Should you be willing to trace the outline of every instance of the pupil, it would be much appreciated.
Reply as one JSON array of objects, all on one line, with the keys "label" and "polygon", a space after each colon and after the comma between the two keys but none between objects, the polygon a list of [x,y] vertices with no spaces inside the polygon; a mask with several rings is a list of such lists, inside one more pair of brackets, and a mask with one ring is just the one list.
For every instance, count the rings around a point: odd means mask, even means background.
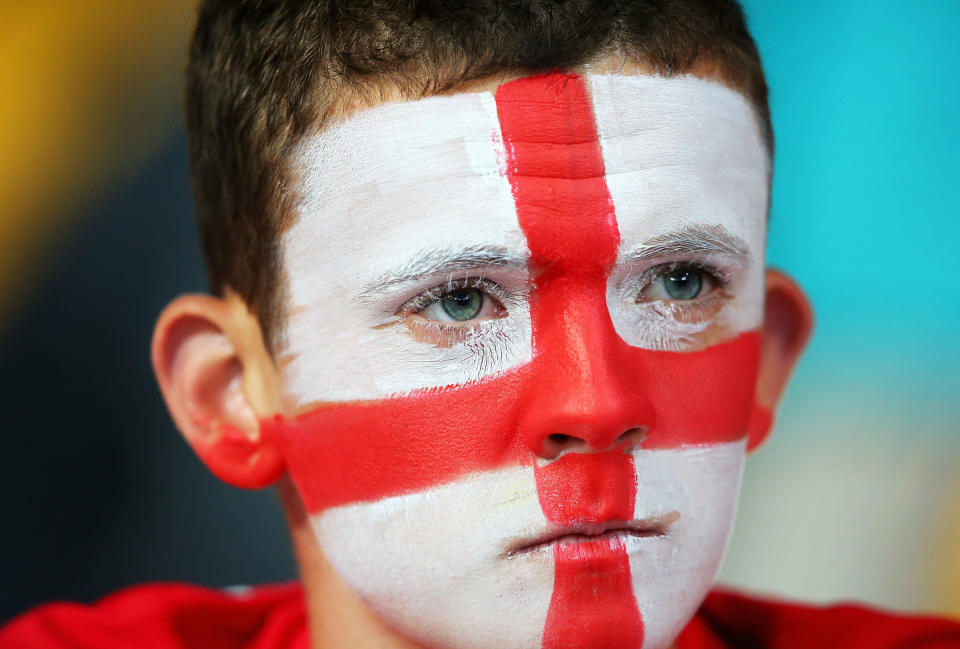
[{"label": "pupil", "polygon": [[470,289],[462,289],[451,292],[441,300],[441,305],[445,313],[453,319],[459,321],[469,320],[475,317],[481,309],[483,301],[483,295],[476,289]]},{"label": "pupil", "polygon": [[692,269],[682,269],[664,275],[666,293],[673,299],[678,300],[691,300],[698,296],[702,288],[703,281],[702,272]]}]

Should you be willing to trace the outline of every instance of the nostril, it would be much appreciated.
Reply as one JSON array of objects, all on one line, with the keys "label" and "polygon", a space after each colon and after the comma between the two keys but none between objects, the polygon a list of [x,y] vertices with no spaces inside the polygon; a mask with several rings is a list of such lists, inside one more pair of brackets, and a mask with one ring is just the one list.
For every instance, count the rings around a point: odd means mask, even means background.
[{"label": "nostril", "polygon": [[570,435],[556,433],[548,435],[548,439],[551,444],[559,446],[565,446],[575,442],[581,441],[579,439]]},{"label": "nostril", "polygon": [[645,426],[637,426],[629,429],[622,433],[615,441],[614,446],[630,449],[634,448],[642,444],[646,439],[649,433],[649,428]]},{"label": "nostril", "polygon": [[571,450],[584,444],[583,440],[575,436],[564,434],[557,433],[551,434],[544,438],[542,450],[543,456],[551,459],[556,457],[565,451]]},{"label": "nostril", "polygon": [[553,459],[565,452],[601,452],[618,448],[629,451],[641,445],[647,438],[649,431],[649,427],[643,426],[636,426],[628,429],[615,438],[612,444],[606,445],[595,445],[580,436],[558,433],[550,434],[543,438],[540,454],[544,458]]}]

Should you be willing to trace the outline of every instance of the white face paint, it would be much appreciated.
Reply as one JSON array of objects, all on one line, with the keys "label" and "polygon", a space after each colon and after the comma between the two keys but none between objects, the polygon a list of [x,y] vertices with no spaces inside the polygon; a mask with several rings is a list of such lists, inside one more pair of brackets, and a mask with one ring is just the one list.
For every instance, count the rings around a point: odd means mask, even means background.
[{"label": "white face paint", "polygon": [[[380,106],[360,113],[304,143],[297,158],[302,201],[295,224],[283,237],[283,267],[287,270],[290,311],[286,328],[287,354],[286,385],[297,403],[362,400],[437,386],[462,384],[528,361],[531,353],[526,271],[527,245],[518,224],[509,183],[501,173],[503,152],[494,98],[485,92]],[[474,336],[479,346],[463,344],[442,348],[416,341],[405,326],[387,326],[407,300],[452,281],[482,278],[496,282],[510,306],[510,317],[490,321],[484,336]]]},{"label": "white face paint", "polygon": [[[551,528],[542,515],[532,471],[526,466],[477,475],[419,493],[331,509],[314,518],[314,528],[327,557],[347,582],[375,610],[403,634],[427,646],[471,649],[540,647],[554,582],[554,560],[551,546],[517,556],[507,556],[520,539],[543,537]],[[668,647],[709,590],[718,569],[731,528],[743,465],[744,441],[707,447],[633,452],[638,482],[635,519],[675,519],[667,536],[626,537],[637,603],[644,614],[647,648]]]},{"label": "white face paint", "polygon": [[[761,140],[752,108],[742,96],[722,85],[687,76],[667,80],[648,76],[590,76],[597,125],[603,150],[607,184],[616,209],[621,238],[617,272],[612,275],[607,297],[616,329],[632,345],[652,349],[686,350],[696,335],[719,322],[730,332],[751,330],[761,325],[763,305],[765,232],[769,175],[768,156]],[[649,267],[672,261],[691,262],[712,268],[728,282],[731,301],[711,317],[696,319],[661,304],[648,303],[636,309],[634,279]],[[641,97],[643,110],[627,110]]]},{"label": "white face paint", "polygon": [[[485,92],[385,105],[359,113],[303,143],[297,156],[299,215],[281,241],[289,302],[281,355],[288,395],[299,408],[322,402],[374,401],[452,385],[467,385],[523,366],[532,360],[529,251],[504,166],[507,159],[494,98]],[[685,352],[716,341],[702,336],[720,329],[725,339],[757,328],[761,321],[768,162],[752,109],[740,95],[715,83],[693,78],[626,77],[588,76],[606,175],[620,234],[618,259],[607,284],[607,304],[617,334],[632,347]],[[336,571],[389,625],[428,648],[540,648],[554,585],[554,560],[551,545],[513,556],[511,548],[549,533],[530,465],[473,472],[443,484],[370,502],[357,502],[311,512],[310,519],[322,549]],[[666,648],[698,606],[715,576],[728,536],[739,487],[745,442],[634,451],[637,520],[671,519],[665,536],[625,537],[634,594],[644,621],[644,648]],[[434,317],[443,287],[477,287],[499,299],[507,313],[439,346],[424,341],[432,326],[396,316],[412,303]],[[722,297],[696,308],[662,299],[661,275],[665,264],[702,268],[722,281]]]}]

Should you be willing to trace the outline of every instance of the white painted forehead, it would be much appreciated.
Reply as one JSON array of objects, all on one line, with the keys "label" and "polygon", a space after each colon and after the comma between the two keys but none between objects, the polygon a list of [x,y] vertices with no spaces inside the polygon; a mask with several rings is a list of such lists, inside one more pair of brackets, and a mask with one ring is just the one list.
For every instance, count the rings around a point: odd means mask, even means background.
[{"label": "white painted forehead", "polygon": [[[300,205],[301,212],[310,213],[332,199],[339,205],[368,201],[370,195],[387,195],[427,183],[446,183],[451,186],[466,176],[500,175],[503,166],[502,147],[493,146],[500,138],[495,101],[490,93],[465,93],[456,95],[430,97],[416,101],[388,103],[360,111],[303,142],[294,156],[294,167],[304,185]],[[442,187],[429,190],[444,193]]]},{"label": "white painted forehead", "polygon": [[[399,251],[460,247],[500,246],[523,255],[526,251],[505,173],[505,154],[494,96],[486,91],[389,103],[355,113],[321,133],[305,139],[293,157],[298,201],[294,226],[284,235],[288,255],[314,254],[325,249],[372,272],[383,258],[384,246]],[[609,189],[615,200],[623,244],[640,241],[684,222],[722,223],[753,243],[761,240],[767,205],[769,163],[754,110],[745,97],[721,84],[697,78],[611,75],[588,75]]]},{"label": "white painted forehead", "polygon": [[[356,113],[302,143],[293,157],[298,201],[294,225],[283,237],[288,276],[295,286],[302,278],[309,285],[293,287],[293,296],[310,300],[315,282],[297,274],[298,266],[314,267],[318,255],[327,254],[351,265],[356,276],[381,272],[386,261],[421,251],[496,246],[515,256],[527,253],[504,167],[506,158],[494,96],[487,91],[388,103]],[[622,246],[639,245],[647,238],[692,222],[722,225],[750,243],[755,256],[761,257],[768,192],[768,159],[754,110],[743,96],[719,83],[697,78],[612,75],[588,75],[608,185],[616,207]]]},{"label": "white painted forehead", "polygon": [[[648,165],[675,163],[680,160],[703,164],[746,165],[769,172],[769,158],[762,134],[760,119],[754,107],[743,95],[720,83],[689,75],[670,77],[653,76],[593,75],[589,79],[600,139],[606,142],[604,159],[607,175],[633,170],[629,160],[636,157],[630,150],[616,147],[616,142],[634,142],[631,138],[642,134],[646,150],[644,160]],[[722,147],[710,146],[710,141],[722,143]]]},{"label": "white painted forehead", "polygon": [[299,202],[294,226],[283,236],[288,259],[328,251],[363,275],[382,272],[384,264],[422,251],[491,246],[507,247],[522,257],[526,252],[525,241],[521,240],[509,184],[503,175],[504,155],[494,97],[488,93],[468,93],[383,105],[359,112],[301,144],[296,159]]},{"label": "white painted forehead", "polygon": [[[320,133],[305,139],[295,151],[292,164],[299,182],[300,213],[314,213],[332,199],[342,209],[354,203],[420,186],[426,197],[443,197],[443,190],[423,186],[435,183],[454,185],[466,176],[504,174],[504,156],[495,100],[489,92],[476,92],[389,103],[356,112]],[[607,176],[665,165],[692,164],[704,167],[761,170],[766,183],[770,165],[756,111],[741,94],[719,83],[688,75],[672,77],[610,74],[588,75]]]}]

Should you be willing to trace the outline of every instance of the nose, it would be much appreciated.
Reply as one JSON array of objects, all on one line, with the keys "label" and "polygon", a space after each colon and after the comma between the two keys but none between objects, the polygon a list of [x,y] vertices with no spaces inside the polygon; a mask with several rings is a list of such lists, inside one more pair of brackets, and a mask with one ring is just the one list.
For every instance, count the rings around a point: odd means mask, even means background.
[{"label": "nose", "polygon": [[542,321],[535,333],[535,367],[523,416],[522,429],[525,444],[537,457],[554,459],[564,452],[599,453],[618,447],[629,450],[641,444],[655,424],[655,414],[646,394],[644,370],[634,349],[630,348],[616,332],[610,319],[605,303],[586,305],[568,300],[566,306],[580,306],[576,314],[561,313],[547,322]]},{"label": "nose", "polygon": [[551,433],[539,442],[539,448],[535,450],[538,456],[548,459],[554,459],[566,452],[586,453],[593,452],[600,452],[614,448],[622,448],[625,452],[639,446],[646,439],[649,428],[645,426],[634,426],[619,434],[608,447],[600,447],[591,441],[590,437],[586,435],[581,436],[565,433]]},{"label": "nose", "polygon": [[611,376],[606,372],[598,376],[589,372],[577,373],[572,376],[556,377],[539,385],[536,396],[529,401],[524,416],[525,441],[529,449],[539,457],[551,460],[566,452],[585,453],[598,453],[618,448],[628,451],[643,444],[653,424],[653,414],[648,402],[641,392],[630,390],[631,385],[621,376]]}]

